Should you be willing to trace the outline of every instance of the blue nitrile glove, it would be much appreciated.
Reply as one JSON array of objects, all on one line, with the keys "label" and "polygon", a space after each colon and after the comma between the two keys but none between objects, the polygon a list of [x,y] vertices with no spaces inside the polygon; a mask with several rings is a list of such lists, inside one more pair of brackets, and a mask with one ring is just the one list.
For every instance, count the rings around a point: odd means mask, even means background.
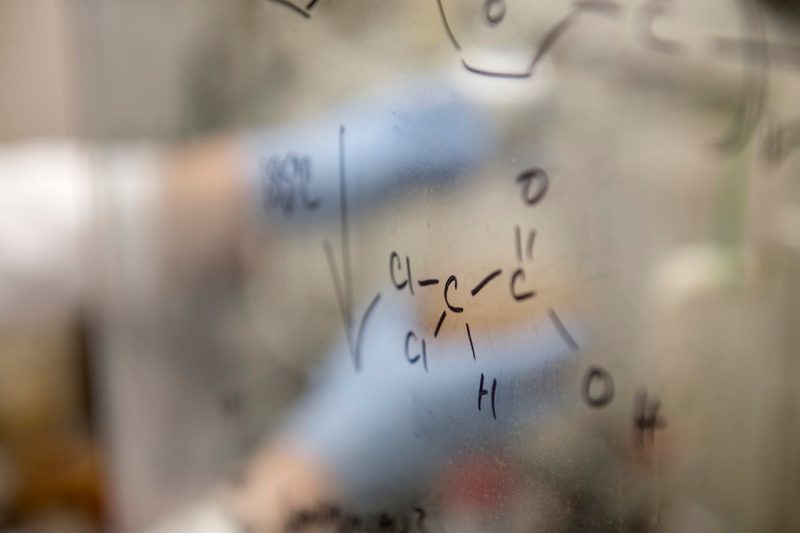
[{"label": "blue nitrile glove", "polygon": [[[488,116],[477,105],[462,94],[454,83],[442,77],[428,77],[395,85],[304,123],[272,129],[253,135],[246,140],[244,155],[251,197],[257,210],[272,223],[320,221],[340,215],[340,162],[346,172],[349,211],[353,212],[389,199],[395,194],[416,186],[434,189],[453,182],[492,154],[495,148],[496,137]],[[344,158],[340,161],[340,141]]]},{"label": "blue nitrile glove", "polygon": [[[291,415],[281,436],[291,444],[319,459],[330,468],[339,484],[345,502],[357,505],[378,505],[401,493],[424,487],[451,458],[461,452],[494,450],[523,426],[562,401],[563,385],[559,375],[578,355],[547,318],[522,329],[488,332],[472,331],[478,358],[473,359],[467,336],[434,339],[429,328],[418,326],[414,312],[387,298],[377,306],[363,334],[361,371],[356,372],[347,345],[337,347],[315,377],[308,395]],[[413,329],[419,338],[426,337],[428,372],[421,361],[411,365],[405,351],[406,334]],[[490,395],[494,378],[497,382],[496,399],[496,420],[492,414]],[[487,393],[482,400],[482,410],[477,410],[481,372]],[[410,357],[419,354],[419,344],[415,342]]]}]

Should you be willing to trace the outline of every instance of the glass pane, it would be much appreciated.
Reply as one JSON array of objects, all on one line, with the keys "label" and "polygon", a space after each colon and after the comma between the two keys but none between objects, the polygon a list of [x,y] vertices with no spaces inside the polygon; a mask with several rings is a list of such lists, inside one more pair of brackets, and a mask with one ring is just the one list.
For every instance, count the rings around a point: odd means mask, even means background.
[{"label": "glass pane", "polygon": [[798,229],[798,31],[791,7],[744,1],[585,0],[546,2],[507,0],[132,2],[82,0],[69,15],[76,41],[81,135],[90,147],[97,208],[93,234],[97,242],[96,400],[102,407],[115,528],[196,531],[215,521],[270,531],[792,531],[800,527],[797,365]]}]

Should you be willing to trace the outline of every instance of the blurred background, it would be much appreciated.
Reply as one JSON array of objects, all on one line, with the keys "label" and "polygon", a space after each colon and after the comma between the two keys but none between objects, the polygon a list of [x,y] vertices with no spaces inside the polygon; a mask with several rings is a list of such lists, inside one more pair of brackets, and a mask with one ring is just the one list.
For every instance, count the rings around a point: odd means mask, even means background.
[{"label": "blurred background", "polygon": [[[800,531],[800,364],[800,4],[793,0],[374,1],[168,0],[4,0],[0,13],[0,531],[221,531],[204,522],[181,521],[189,509],[221,508],[224,520],[260,531]],[[363,371],[352,366],[353,346],[363,335]],[[497,268],[503,272],[476,296],[468,291]],[[351,178],[342,204],[341,155]],[[408,356],[426,353],[424,370]],[[457,278],[446,302],[445,281]],[[525,172],[538,170],[528,190]]]}]

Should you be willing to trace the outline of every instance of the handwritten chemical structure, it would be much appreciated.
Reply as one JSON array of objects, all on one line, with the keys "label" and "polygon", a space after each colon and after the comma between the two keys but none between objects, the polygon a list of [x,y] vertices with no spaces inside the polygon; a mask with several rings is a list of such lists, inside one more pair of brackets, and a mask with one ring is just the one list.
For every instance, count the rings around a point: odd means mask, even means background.
[{"label": "handwritten chemical structure", "polygon": [[[433,340],[438,338],[448,316],[457,317],[465,313],[465,307],[471,299],[477,298],[494,284],[504,278],[511,302],[521,303],[535,298],[538,292],[528,284],[525,265],[534,261],[533,250],[537,234],[536,230],[529,230],[524,238],[522,228],[518,225],[513,227],[518,265],[510,269],[496,268],[473,283],[469,291],[459,292],[459,280],[456,274],[437,277],[415,278],[411,258],[407,255],[403,257],[396,251],[391,252],[388,259],[389,280],[396,292],[407,291],[412,298],[418,290],[431,290],[441,287],[441,300],[443,309],[436,324],[431,327]],[[353,318],[353,293],[350,252],[350,239],[347,178],[345,153],[346,129],[343,124],[339,129],[340,261],[337,260],[333,245],[327,240],[323,244],[345,332],[345,337],[355,370],[360,372],[362,364],[361,348],[369,320],[383,297],[380,291],[373,297],[357,322]],[[528,208],[535,208],[545,197],[550,185],[550,179],[545,169],[534,167],[525,170],[517,176],[521,202]],[[410,365],[421,364],[425,372],[429,372],[429,343],[424,333],[408,330],[403,340],[403,352]],[[479,372],[478,410],[483,411],[483,397],[488,394],[493,419],[497,419],[498,380]],[[548,309],[548,318],[571,350],[579,350],[578,345],[554,309]],[[478,361],[472,329],[466,319],[463,323],[472,359]],[[294,163],[294,167],[306,168],[311,165]],[[483,386],[491,380],[491,393]]]},{"label": "handwritten chemical structure", "polygon": [[311,0],[306,3],[296,3],[290,0],[270,0],[271,2],[285,7],[296,13],[302,17],[307,19],[311,17],[311,12],[319,0]]},{"label": "handwritten chemical structure", "polygon": [[[520,225],[515,225],[514,230],[518,266],[509,269],[497,268],[475,281],[468,292],[459,293],[459,279],[456,274],[438,277],[415,279],[410,256],[401,257],[397,251],[392,251],[389,256],[389,278],[396,291],[407,291],[412,298],[418,290],[429,290],[441,286],[442,311],[433,329],[432,338],[438,339],[448,317],[458,317],[464,315],[470,300],[476,298],[494,284],[504,280],[511,302],[521,303],[535,298],[538,292],[526,284],[527,280],[525,263],[534,261],[533,250],[537,232],[530,229],[524,239]],[[534,167],[521,172],[515,181],[520,185],[521,202],[528,208],[535,207],[543,200],[549,188],[550,179],[544,168]],[[428,350],[425,336],[410,329],[405,338],[405,355],[410,364],[422,363],[424,370],[428,373]],[[480,372],[480,383],[478,389],[478,410],[482,412],[484,397],[488,395],[493,419],[497,419],[497,396],[498,382],[496,378],[491,378],[491,386],[485,374]],[[551,308],[547,313],[554,326],[569,348],[576,351],[580,348],[555,311]],[[463,321],[465,332],[473,361],[477,361],[473,332],[468,320]],[[415,351],[411,348],[412,342],[419,350]],[[486,387],[492,387],[490,392]]]},{"label": "handwritten chemical structure", "polygon": [[[762,13],[755,0],[744,0],[733,4],[741,22],[741,36],[708,35],[700,51],[724,60],[729,59],[740,62],[743,66],[741,85],[741,98],[730,125],[715,143],[723,152],[738,152],[750,143],[765,113],[768,90],[768,69],[774,67],[796,68],[800,63],[800,46],[770,42],[767,37]],[[435,0],[442,25],[449,40],[461,57],[461,64],[467,71],[480,76],[513,79],[527,79],[534,75],[537,66],[553,47],[570,33],[576,31],[584,19],[632,20],[634,39],[643,47],[658,54],[672,56],[686,56],[697,52],[679,40],[658,34],[655,28],[660,20],[668,18],[681,4],[675,0],[643,0],[632,8],[613,0],[573,0],[565,11],[544,34],[531,52],[531,58],[526,67],[518,71],[497,70],[490,65],[471,64],[463,55],[464,49],[448,18],[446,0]],[[485,0],[480,4],[485,23],[493,29],[502,26],[512,9],[507,0]],[[776,153],[779,134],[765,136],[762,152],[774,160],[779,160],[785,150],[797,149],[797,143],[781,144]],[[269,0],[308,19],[318,0],[299,3],[292,0]],[[790,122],[778,131],[793,130]],[[631,16],[626,17],[626,10],[632,11]]]},{"label": "handwritten chemical structure", "polygon": [[[517,180],[522,186],[522,199],[527,206],[534,206],[545,196],[549,183],[549,177],[541,168],[534,168],[521,173]],[[407,289],[413,297],[415,293],[410,257],[406,256],[403,263],[398,252],[392,251],[389,258],[389,272],[392,283],[397,290]],[[442,295],[444,308],[434,330],[434,338],[438,337],[448,315],[448,311],[454,315],[464,314],[464,305],[457,305],[452,294],[458,291],[458,277],[452,273],[444,280]],[[508,277],[508,285],[510,296],[514,301],[521,302],[536,296],[536,291],[522,287],[526,280],[525,270],[519,267],[512,270]],[[515,226],[516,247],[518,260],[521,265],[524,259],[533,262],[533,248],[536,236],[536,230],[529,231],[526,239],[525,252],[523,257],[523,240],[520,226]],[[469,292],[470,297],[476,297],[491,283],[502,276],[505,271],[501,268],[497,268],[478,280]],[[441,278],[426,278],[417,280],[417,286],[421,289],[440,285]],[[476,357],[470,327],[468,321],[465,325],[474,360]],[[575,342],[567,335],[571,339],[567,342],[571,345]],[[559,320],[553,312],[554,321]]]},{"label": "handwritten chemical structure", "polygon": [[[641,449],[654,442],[656,430],[663,429],[667,424],[666,419],[659,414],[661,403],[657,396],[649,396],[647,389],[639,389],[634,398],[632,423],[634,447]],[[590,407],[596,409],[604,408],[613,401],[615,394],[615,386],[611,374],[606,370],[598,366],[590,366],[585,372],[581,386],[581,393],[584,403]]]},{"label": "handwritten chemical structure", "polygon": [[[532,76],[537,65],[559,40],[575,27],[581,18],[592,15],[614,20],[622,20],[626,6],[613,0],[574,0],[571,4],[571,8],[546,31],[537,45],[531,53],[532,57],[527,68],[517,72],[500,71],[471,65],[463,58],[462,65],[468,70],[474,73],[489,76],[511,78],[527,78]],[[632,19],[637,26],[634,32],[638,41],[651,50],[670,55],[690,53],[688,47],[679,41],[660,37],[653,29],[658,19],[667,16],[674,10],[676,3],[671,0],[646,0],[633,9],[634,13]],[[752,41],[753,34],[736,39],[710,36],[708,48],[721,55],[727,55],[748,50],[751,55],[771,45],[765,41]],[[484,21],[491,27],[499,26],[505,18],[508,11],[506,0],[486,0],[483,5]],[[462,53],[463,47],[452,28],[448,18],[444,0],[436,0],[443,25],[449,39],[456,50]],[[763,29],[757,27],[761,21],[757,20],[749,25],[750,33],[763,34]],[[792,63],[798,62],[795,54],[780,54],[782,60]],[[750,10],[741,17],[749,22],[754,14],[758,19],[759,15]]]},{"label": "handwritten chemical structure", "polygon": [[[613,400],[615,391],[612,377],[604,368],[593,366],[588,368],[583,379],[582,386],[582,396],[585,403],[591,407],[596,408],[600,408],[605,406]],[[597,388],[593,385],[598,382]]]},{"label": "handwritten chemical structure", "polygon": [[[497,267],[476,280],[468,290],[459,291],[459,277],[452,273],[437,277],[416,277],[410,256],[391,251],[388,258],[388,278],[393,290],[415,298],[417,291],[440,290],[443,311],[427,333],[437,340],[449,316],[455,318],[466,314],[470,301],[504,279],[510,302],[519,304],[536,298],[537,292],[528,281],[526,266],[534,262],[534,250],[537,234],[536,228],[523,231],[521,225],[514,225],[513,231],[517,265],[512,268]],[[346,127],[341,124],[339,131],[340,261],[337,257],[332,243],[326,240],[323,244],[345,333],[345,337],[355,372],[362,369],[362,346],[369,320],[380,303],[383,293],[377,292],[360,316],[359,321],[354,320],[346,157]],[[297,201],[308,210],[319,204],[310,199],[308,188],[311,164],[310,158],[291,153],[281,158],[273,156],[265,165],[266,173],[263,182],[266,206],[279,207],[290,214]],[[664,427],[667,422],[659,415],[660,401],[643,390],[635,397],[633,423],[637,446],[643,446],[655,438],[655,431]],[[590,408],[603,408],[612,402],[615,392],[613,377],[604,369],[593,365],[587,371],[582,382],[581,397]],[[536,208],[545,199],[551,183],[549,174],[541,167],[531,167],[520,172],[515,181],[519,189],[520,201],[526,209]],[[425,333],[409,329],[403,340],[403,351],[406,361],[412,365],[421,364],[424,372],[429,373],[429,343]],[[496,377],[478,371],[477,411],[489,411],[495,421],[498,417],[498,390],[502,388]],[[547,312],[548,318],[566,345],[573,351],[579,351],[580,347],[556,311],[550,307]],[[473,332],[467,319],[463,323],[465,335],[473,361],[478,362]]]},{"label": "handwritten chemical structure", "polygon": [[[634,42],[654,54],[684,58],[703,52],[716,58],[735,61],[742,65],[740,97],[728,129],[717,138],[716,147],[722,152],[738,152],[751,143],[765,116],[768,121],[760,140],[760,156],[775,165],[800,148],[800,126],[797,118],[774,119],[767,116],[768,70],[772,66],[796,68],[800,63],[800,48],[768,41],[761,9],[751,0],[736,3],[737,14],[742,23],[740,36],[726,36],[710,33],[703,36],[698,47],[658,31],[662,22],[670,19],[681,4],[679,0],[643,0],[629,5],[612,0],[573,0],[536,43],[526,67],[518,71],[495,70],[491,65],[472,64],[465,56],[465,49],[446,11],[453,0],[435,0],[446,36],[460,56],[462,67],[470,73],[491,78],[525,79],[533,77],[539,64],[557,44],[593,20],[630,21]],[[326,240],[323,245],[353,366],[358,373],[363,365],[362,345],[371,320],[383,298],[401,294],[413,298],[422,293],[438,295],[440,306],[432,323],[406,331],[399,341],[406,362],[429,374],[443,332],[463,334],[465,354],[480,365],[480,331],[470,319],[470,308],[490,291],[503,290],[512,304],[536,303],[539,292],[532,270],[541,229],[516,224],[510,229],[517,264],[499,264],[473,278],[456,269],[445,272],[418,272],[413,252],[393,249],[388,253],[388,285],[375,293],[364,308],[356,309],[352,280],[347,177],[345,155],[346,130],[343,124],[339,132],[339,172],[340,232],[338,246]],[[316,210],[322,200],[314,194],[312,160],[304,154],[289,153],[272,157],[262,168],[262,202],[265,209],[277,210],[287,217],[299,210]],[[643,388],[634,398],[632,422],[637,447],[653,440],[657,431],[666,426],[659,398]],[[602,409],[614,402],[616,391],[611,373],[594,365],[585,371],[580,393],[585,404],[592,409]],[[529,167],[515,176],[522,205],[533,209],[546,199],[552,181],[545,168]],[[483,414],[490,412],[493,419],[502,417],[503,382],[476,366],[477,410]],[[514,16],[514,3],[507,0],[476,1],[482,20],[490,28],[499,28]],[[546,309],[550,321],[570,350],[581,350],[556,309]],[[298,4],[290,0],[271,0],[308,19],[318,0]]]},{"label": "handwritten chemical structure", "polygon": [[651,443],[655,438],[655,430],[660,429],[666,426],[666,420],[659,414],[660,406],[660,400],[656,397],[648,398],[648,393],[645,389],[641,389],[636,395],[634,399],[634,415],[633,419],[634,431],[634,445],[640,448],[644,448],[648,442]]},{"label": "handwritten chemical structure", "polygon": [[[526,69],[514,72],[510,71],[502,71],[471,65],[465,58],[461,59],[462,66],[467,70],[475,74],[493,77],[524,79],[532,76],[537,65],[564,32],[575,23],[580,15],[587,13],[609,16],[616,16],[621,10],[621,6],[611,0],[579,0],[574,3],[573,8],[568,14],[557,22],[543,37],[536,48],[532,53],[532,57]],[[505,18],[507,11],[507,6],[505,0],[486,0],[483,6],[483,12],[486,23],[491,27],[495,27],[501,24]],[[454,33],[448,20],[447,13],[442,0],[436,0],[445,30],[450,41],[458,52],[462,52],[462,46]]]}]

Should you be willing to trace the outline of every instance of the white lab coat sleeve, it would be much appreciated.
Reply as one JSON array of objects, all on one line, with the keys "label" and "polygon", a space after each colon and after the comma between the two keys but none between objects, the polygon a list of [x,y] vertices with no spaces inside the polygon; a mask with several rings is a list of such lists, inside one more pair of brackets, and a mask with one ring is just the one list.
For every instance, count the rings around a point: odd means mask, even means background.
[{"label": "white lab coat sleeve", "polygon": [[99,203],[117,210],[117,218],[140,220],[157,203],[158,157],[156,150],[129,147],[106,150],[91,149],[74,142],[66,142],[24,143],[0,147],[0,326],[46,319],[75,313],[96,289],[98,247],[102,241],[97,235]]}]

